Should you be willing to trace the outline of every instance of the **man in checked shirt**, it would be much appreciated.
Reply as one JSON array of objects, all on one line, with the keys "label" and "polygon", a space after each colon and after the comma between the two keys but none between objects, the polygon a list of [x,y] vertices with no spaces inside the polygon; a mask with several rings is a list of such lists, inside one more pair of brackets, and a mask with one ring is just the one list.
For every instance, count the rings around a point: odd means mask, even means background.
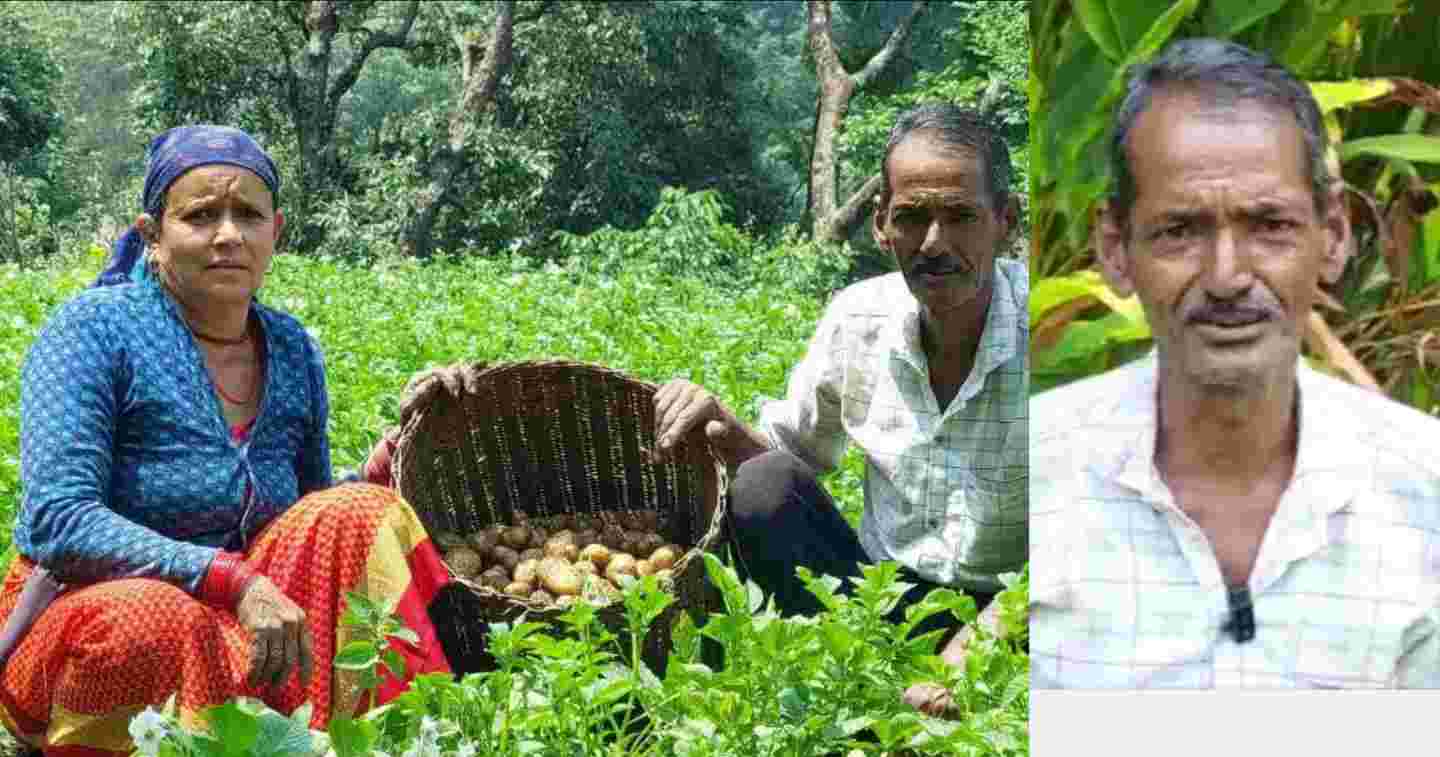
[{"label": "man in checked shirt", "polygon": [[[884,184],[871,224],[876,242],[894,255],[900,271],[858,283],[835,294],[789,383],[786,399],[764,402],[756,429],[749,427],[705,389],[677,378],[655,396],[660,453],[693,428],[701,427],[734,468],[731,526],[740,569],[771,595],[785,614],[815,614],[822,608],[795,575],[798,566],[836,577],[860,576],[860,565],[886,560],[900,563],[904,580],[915,583],[893,616],[939,585],[961,589],[983,609],[1002,587],[998,575],[1022,569],[1027,555],[1027,275],[1023,263],[998,257],[1017,221],[1018,203],[1008,192],[1010,162],[1007,147],[982,117],[953,106],[922,106],[901,116],[891,132],[882,164]],[[858,536],[817,481],[816,473],[835,469],[849,440],[859,445],[866,457],[865,507]],[[920,685],[905,693],[908,702],[931,714],[942,714],[950,704],[942,688]],[[948,628],[941,656],[959,665],[963,643],[953,616],[936,616],[931,627]]]},{"label": "man in checked shirt", "polygon": [[1334,282],[1344,267],[1350,232],[1335,164],[1328,165],[1322,117],[1306,85],[1273,61],[1235,44],[1185,39],[1133,71],[1116,118],[1111,157],[1118,186],[1100,220],[1098,246],[1104,274],[1119,295],[1138,294],[1158,349],[1137,363],[1036,396],[1034,402],[1031,598],[1032,688],[1230,688],[1440,687],[1440,421],[1313,370],[1298,355],[1319,282]]}]

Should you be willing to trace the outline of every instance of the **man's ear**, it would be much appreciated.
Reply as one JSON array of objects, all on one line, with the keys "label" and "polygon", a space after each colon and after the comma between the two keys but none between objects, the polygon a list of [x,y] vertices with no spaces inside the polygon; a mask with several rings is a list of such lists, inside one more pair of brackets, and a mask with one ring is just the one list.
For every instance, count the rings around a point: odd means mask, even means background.
[{"label": "man's ear", "polygon": [[282,211],[277,208],[275,211],[275,228],[274,241],[278,243],[282,235],[285,223],[285,217]]},{"label": "man's ear", "polygon": [[160,232],[160,222],[148,213],[142,213],[136,220],[134,225],[148,245],[154,245],[158,243]]},{"label": "man's ear", "polygon": [[1325,232],[1325,245],[1322,252],[1321,271],[1321,279],[1324,284],[1334,284],[1342,274],[1352,246],[1351,231],[1349,216],[1345,204],[1345,195],[1343,183],[1337,181],[1332,183],[1328,191],[1326,211],[1322,219]]},{"label": "man's ear", "polygon": [[888,252],[892,250],[889,236],[886,227],[885,220],[888,210],[888,198],[882,195],[877,200],[875,208],[871,216],[871,228],[872,236],[878,246]]},{"label": "man's ear", "polygon": [[1128,234],[1122,221],[1118,216],[1112,204],[1107,203],[1096,211],[1093,238],[1104,278],[1114,292],[1122,297],[1129,297],[1135,290],[1128,251]]},{"label": "man's ear", "polygon": [[1003,211],[1002,218],[1003,228],[1002,239],[1009,241],[1019,227],[1020,223],[1021,204],[1019,198],[1013,194],[1008,197],[1006,206]]}]

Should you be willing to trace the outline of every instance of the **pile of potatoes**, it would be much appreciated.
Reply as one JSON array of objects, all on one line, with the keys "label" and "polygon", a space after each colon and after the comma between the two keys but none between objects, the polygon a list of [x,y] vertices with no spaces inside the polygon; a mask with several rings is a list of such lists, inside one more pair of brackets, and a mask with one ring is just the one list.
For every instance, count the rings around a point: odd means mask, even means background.
[{"label": "pile of potatoes", "polygon": [[532,524],[523,517],[514,526],[490,526],[466,537],[444,532],[434,535],[450,568],[459,576],[514,597],[546,605],[568,606],[581,596],[598,605],[617,600],[626,577],[637,578],[654,574],[663,584],[672,578],[672,569],[686,550],[678,545],[666,542],[657,532],[658,514],[652,511],[616,514],[615,518],[594,518],[586,515],[560,516],[548,521],[549,528]]}]

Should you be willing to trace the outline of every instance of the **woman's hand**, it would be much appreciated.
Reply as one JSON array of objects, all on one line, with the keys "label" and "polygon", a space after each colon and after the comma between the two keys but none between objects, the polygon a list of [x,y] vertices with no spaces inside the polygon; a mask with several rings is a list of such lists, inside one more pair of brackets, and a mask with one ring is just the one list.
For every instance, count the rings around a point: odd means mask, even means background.
[{"label": "woman's hand", "polygon": [[308,687],[313,669],[312,648],[303,610],[287,597],[264,575],[255,578],[241,599],[237,611],[238,620],[252,635],[252,652],[248,681],[251,686],[282,685],[288,678],[291,671],[298,667],[301,687]]}]

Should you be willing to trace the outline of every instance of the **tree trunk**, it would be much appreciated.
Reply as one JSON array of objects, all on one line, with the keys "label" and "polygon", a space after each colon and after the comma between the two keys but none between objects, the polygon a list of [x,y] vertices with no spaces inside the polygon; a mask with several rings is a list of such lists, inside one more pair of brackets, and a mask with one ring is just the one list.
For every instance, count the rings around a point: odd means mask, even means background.
[{"label": "tree trunk", "polygon": [[514,22],[514,0],[501,0],[489,39],[480,38],[477,32],[457,32],[456,41],[462,55],[462,90],[450,119],[447,139],[439,140],[430,161],[432,179],[419,196],[417,211],[406,229],[402,248],[411,256],[427,259],[434,253],[434,224],[440,210],[466,166],[465,149],[471,135],[482,119],[493,107],[500,80],[512,62]]},{"label": "tree trunk", "polygon": [[869,60],[860,72],[853,74],[846,71],[837,53],[832,36],[831,0],[808,0],[807,42],[814,57],[819,90],[809,180],[808,214],[812,225],[812,238],[832,242],[847,241],[864,214],[869,202],[880,189],[880,176],[872,177],[856,195],[842,205],[838,201],[836,144],[851,98],[887,69],[908,42],[916,19],[927,9],[928,0],[913,0],[911,11],[892,32],[882,49]]},{"label": "tree trunk", "polygon": [[348,4],[330,0],[313,0],[306,4],[303,19],[306,37],[296,65],[287,62],[286,73],[290,95],[288,104],[297,133],[299,153],[298,189],[293,195],[292,213],[297,222],[289,226],[295,235],[292,239],[300,249],[311,249],[322,240],[319,226],[308,220],[311,212],[337,186],[340,170],[335,135],[339,104],[355,83],[370,54],[381,47],[404,48],[410,46],[409,34],[419,10],[419,0],[412,0],[393,29],[382,31],[368,30],[360,46],[344,66],[333,72],[334,40],[340,28],[340,12],[355,12]]}]

